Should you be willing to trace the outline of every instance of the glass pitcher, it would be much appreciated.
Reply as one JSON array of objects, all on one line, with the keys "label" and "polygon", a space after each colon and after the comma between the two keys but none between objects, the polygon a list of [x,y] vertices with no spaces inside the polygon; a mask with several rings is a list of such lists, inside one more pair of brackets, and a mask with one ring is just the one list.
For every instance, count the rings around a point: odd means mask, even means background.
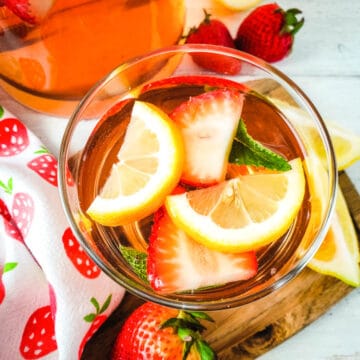
[{"label": "glass pitcher", "polygon": [[88,89],[112,69],[126,60],[161,47],[177,43],[182,34],[185,17],[185,5],[183,0],[29,0],[29,18],[24,21],[5,6],[0,6],[0,86],[19,102],[35,110],[52,114],[68,115]]}]

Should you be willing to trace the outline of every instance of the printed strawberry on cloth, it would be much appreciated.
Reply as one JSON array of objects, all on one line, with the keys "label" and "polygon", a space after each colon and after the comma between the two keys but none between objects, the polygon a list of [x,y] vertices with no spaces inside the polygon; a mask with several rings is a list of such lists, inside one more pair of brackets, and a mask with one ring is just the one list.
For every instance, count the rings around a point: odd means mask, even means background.
[{"label": "printed strawberry on cloth", "polygon": [[124,289],[105,275],[85,253],[73,235],[62,209],[57,188],[57,160],[52,154],[48,153],[37,137],[26,128],[21,121],[8,112],[0,104],[0,324],[0,359],[79,359],[86,342],[120,303],[124,294]]}]

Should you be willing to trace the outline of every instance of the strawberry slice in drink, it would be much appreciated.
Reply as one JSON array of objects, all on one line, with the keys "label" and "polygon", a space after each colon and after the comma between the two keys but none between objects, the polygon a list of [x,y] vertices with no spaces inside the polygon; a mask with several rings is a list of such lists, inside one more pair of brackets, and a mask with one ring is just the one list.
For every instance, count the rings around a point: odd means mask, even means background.
[{"label": "strawberry slice in drink", "polygon": [[21,19],[29,24],[34,25],[38,24],[47,14],[51,8],[55,0],[0,0],[0,5],[5,6]]},{"label": "strawberry slice in drink", "polygon": [[160,208],[154,217],[154,222],[149,242],[148,253],[147,273],[150,284],[155,291],[163,294],[196,289],[209,286],[222,285],[231,282],[249,279],[257,274],[257,261],[255,252],[251,251],[242,253],[223,253],[212,250],[198,243],[189,237],[172,222],[169,216],[166,212],[165,208]]},{"label": "strawberry slice in drink", "polygon": [[224,180],[230,151],[242,111],[244,95],[236,91],[227,89],[217,89],[192,97],[177,107],[170,115],[170,116],[180,128],[182,133],[185,145],[185,162],[181,181],[187,184],[197,186],[212,185]]}]

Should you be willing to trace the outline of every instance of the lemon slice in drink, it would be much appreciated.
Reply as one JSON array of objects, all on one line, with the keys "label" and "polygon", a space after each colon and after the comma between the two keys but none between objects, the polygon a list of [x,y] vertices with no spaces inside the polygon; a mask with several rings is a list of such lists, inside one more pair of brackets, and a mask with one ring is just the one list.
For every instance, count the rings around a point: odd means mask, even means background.
[{"label": "lemon slice in drink", "polygon": [[338,191],[335,210],[329,230],[322,244],[317,252],[308,265],[312,269],[320,273],[333,276],[352,286],[360,286],[359,246],[355,229],[341,189],[339,187]]},{"label": "lemon slice in drink", "polygon": [[87,212],[92,219],[104,225],[112,226],[123,225],[140,219],[149,215],[162,205],[165,198],[179,182],[184,160],[184,146],[179,130],[167,115],[155,106],[145,102],[135,101],[130,120],[122,145],[117,155],[118,161],[112,167],[111,172],[99,194],[91,204]]},{"label": "lemon slice in drink", "polygon": [[295,218],[302,204],[305,188],[305,179],[301,159],[297,158],[289,162],[292,169],[286,172],[270,173],[257,173],[249,175],[241,175],[235,178],[204,189],[200,189],[177,195],[171,195],[166,198],[165,205],[170,216],[175,224],[195,240],[212,249],[225,252],[239,252],[257,249],[279,238],[288,230]]}]

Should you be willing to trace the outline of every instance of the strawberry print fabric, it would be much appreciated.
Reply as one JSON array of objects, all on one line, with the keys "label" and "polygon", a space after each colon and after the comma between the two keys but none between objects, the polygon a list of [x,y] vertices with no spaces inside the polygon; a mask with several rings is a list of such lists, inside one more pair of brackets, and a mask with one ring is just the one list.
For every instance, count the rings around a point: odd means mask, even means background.
[{"label": "strawberry print fabric", "polygon": [[107,277],[86,254],[74,236],[67,222],[60,203],[57,186],[57,160],[20,121],[0,105],[0,324],[0,359],[67,359],[80,359],[85,344],[120,303],[124,294],[124,289]]}]

